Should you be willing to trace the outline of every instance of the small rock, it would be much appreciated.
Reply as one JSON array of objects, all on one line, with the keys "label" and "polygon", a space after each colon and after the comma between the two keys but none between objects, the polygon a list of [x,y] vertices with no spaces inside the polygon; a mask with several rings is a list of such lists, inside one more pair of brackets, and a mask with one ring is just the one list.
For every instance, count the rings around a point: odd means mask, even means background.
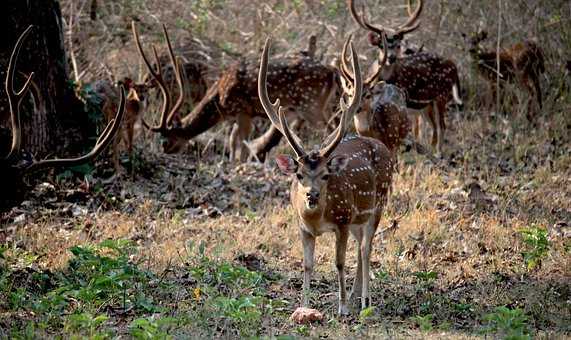
[{"label": "small rock", "polygon": [[298,307],[292,314],[290,318],[293,321],[299,324],[304,324],[316,321],[322,321],[324,317],[322,313],[315,309],[308,308],[304,307]]}]

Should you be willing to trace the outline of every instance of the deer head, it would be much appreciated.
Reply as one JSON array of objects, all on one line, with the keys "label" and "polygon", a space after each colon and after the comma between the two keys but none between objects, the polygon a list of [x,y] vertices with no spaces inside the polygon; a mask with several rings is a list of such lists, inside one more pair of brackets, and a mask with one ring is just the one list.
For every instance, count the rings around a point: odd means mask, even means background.
[{"label": "deer head", "polygon": [[461,34],[465,42],[468,46],[468,52],[473,56],[483,52],[484,50],[480,44],[488,38],[488,33],[484,30],[480,30],[469,35],[469,36],[464,33]]},{"label": "deer head", "polygon": [[[363,28],[370,31],[368,37],[370,44],[382,48],[386,43],[387,55],[387,60],[389,64],[395,63],[396,59],[405,54],[407,46],[403,45],[403,40],[405,35],[417,29],[420,25],[420,21],[418,20],[423,8],[423,0],[419,0],[416,9],[412,12],[411,7],[410,0],[408,0],[407,5],[409,17],[404,23],[394,28],[377,25],[373,25],[369,23],[365,14],[364,6],[361,14],[358,14],[356,9],[354,0],[348,0],[348,5],[352,16],[357,23]],[[383,34],[386,34],[386,42],[383,38]]]},{"label": "deer head", "polygon": [[132,31],[138,51],[154,81],[158,86],[162,96],[163,102],[160,115],[160,124],[151,126],[143,120],[143,124],[149,129],[154,132],[164,134],[168,133],[170,127],[173,119],[184,102],[184,83],[182,79],[181,63],[179,58],[175,57],[170,39],[165,25],[163,23],[163,34],[167,44],[168,55],[175,71],[176,80],[180,90],[178,99],[171,108],[171,97],[167,88],[163,75],[163,67],[156,48],[154,45],[152,48],[155,59],[156,70],[154,69],[144,51],[141,44],[135,21],[132,21]]},{"label": "deer head", "polygon": [[326,195],[328,181],[332,175],[336,175],[347,166],[347,157],[343,155],[332,156],[333,152],[345,135],[349,119],[353,116],[359,107],[362,93],[362,83],[357,55],[351,43],[351,49],[353,73],[359,75],[354,78],[353,91],[346,87],[344,88],[352,94],[350,104],[345,103],[344,97],[340,99],[340,106],[342,110],[342,115],[338,126],[325,140],[324,144],[319,148],[306,152],[299,137],[289,128],[285,115],[284,109],[280,104],[279,97],[273,104],[269,98],[267,88],[268,57],[270,44],[269,37],[265,44],[261,60],[258,82],[258,90],[261,103],[267,115],[273,124],[283,135],[295,154],[295,158],[288,155],[280,155],[276,159],[279,168],[286,174],[295,175],[295,192],[305,203],[306,208],[310,210],[316,209],[323,202]]},{"label": "deer head", "polygon": [[137,83],[129,77],[126,77],[122,80],[118,81],[118,86],[122,86],[126,89],[127,93],[127,100],[133,100],[145,104],[148,97],[149,84],[145,83]]}]

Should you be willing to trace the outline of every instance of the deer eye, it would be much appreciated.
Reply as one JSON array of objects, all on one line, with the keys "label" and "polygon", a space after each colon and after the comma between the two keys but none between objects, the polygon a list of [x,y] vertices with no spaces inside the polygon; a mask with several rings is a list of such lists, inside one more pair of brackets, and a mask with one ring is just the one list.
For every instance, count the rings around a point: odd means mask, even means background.
[{"label": "deer eye", "polygon": [[321,178],[323,179],[321,180],[327,181],[328,180],[330,175],[328,174],[323,175]]},{"label": "deer eye", "polygon": [[303,177],[300,173],[296,173],[296,176],[298,180],[302,180],[303,178]]}]

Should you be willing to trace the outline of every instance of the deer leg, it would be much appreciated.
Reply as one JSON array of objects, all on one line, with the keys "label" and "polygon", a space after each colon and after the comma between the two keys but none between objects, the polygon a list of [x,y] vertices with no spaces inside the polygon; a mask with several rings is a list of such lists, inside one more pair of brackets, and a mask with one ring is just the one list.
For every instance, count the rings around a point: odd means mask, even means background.
[{"label": "deer leg", "polygon": [[309,307],[310,303],[310,286],[311,278],[313,271],[314,263],[315,237],[301,229],[300,230],[303,249],[304,261],[303,293],[303,307]]},{"label": "deer leg", "polygon": [[257,159],[262,162],[264,161],[268,152],[280,142],[282,135],[276,127],[272,124],[269,128],[264,134],[259,137],[248,143],[250,153],[256,156]]},{"label": "deer leg", "polygon": [[[491,115],[489,114],[496,105],[497,100],[496,100],[498,92],[497,91],[497,87],[495,81],[491,81],[489,86],[489,94],[487,97],[487,101],[486,106],[488,110],[488,120]],[[500,109],[496,107],[496,113]]]},{"label": "deer leg", "polygon": [[[259,161],[264,162],[267,154],[273,148],[278,145],[281,140],[282,135],[276,127],[272,124],[268,130],[261,136],[248,143],[249,151],[251,155],[249,156],[255,155]],[[300,129],[303,125],[305,121],[301,119],[297,118],[292,121],[291,125],[291,129],[295,130]]]},{"label": "deer leg", "polygon": [[537,73],[533,73],[531,76],[531,80],[535,89],[536,96],[539,108],[542,109],[542,95],[541,90],[539,77]]},{"label": "deer leg", "polygon": [[415,140],[420,140],[419,132],[420,128],[420,117],[421,113],[416,110],[412,109],[408,108],[410,109],[407,109],[407,113],[408,117],[412,120],[412,130]]},{"label": "deer leg", "polygon": [[532,103],[532,98],[534,94],[534,91],[529,82],[529,79],[526,74],[524,74],[521,72],[517,72],[516,76],[517,80],[517,83],[526,91],[528,95],[526,99],[526,103],[525,105],[527,109],[527,111],[526,115],[527,119],[531,121],[531,119],[534,115],[534,111]]},{"label": "deer leg", "polygon": [[361,309],[367,308],[370,304],[370,294],[369,290],[370,272],[370,256],[371,252],[372,242],[378,223],[379,219],[375,216],[370,218],[369,222],[364,229],[363,240],[360,246],[362,265],[362,288]]},{"label": "deer leg", "polygon": [[126,125],[126,129],[125,134],[126,132],[125,140],[127,145],[128,155],[131,169],[131,177],[134,177],[134,173],[133,154],[133,145],[134,129],[135,121],[128,121]]},{"label": "deer leg", "polygon": [[436,148],[436,151],[439,152],[438,147],[439,129],[438,118],[438,114],[436,106],[436,102],[431,102],[424,111],[424,117],[426,121],[428,121],[432,129],[432,135],[431,144],[433,148]]},{"label": "deer leg", "polygon": [[133,121],[128,121],[126,125],[126,134],[125,139],[129,156],[131,156],[133,149],[134,128],[135,122]]},{"label": "deer leg", "polygon": [[250,115],[246,114],[242,114],[238,116],[238,138],[233,146],[236,148],[235,153],[235,160],[242,162],[246,161],[248,156],[248,152],[244,148],[243,142],[244,143],[252,131],[253,127],[252,126],[252,119]]},{"label": "deer leg", "polygon": [[357,251],[357,268],[355,276],[355,280],[354,280],[349,299],[350,300],[356,299],[360,299],[362,295],[362,280],[363,276],[362,271],[363,273],[362,262],[362,255],[360,251],[363,237],[363,233],[362,228],[352,230],[353,235],[357,241],[358,248]]},{"label": "deer leg", "polygon": [[348,230],[345,228],[341,228],[336,234],[336,265],[338,273],[339,300],[339,304],[338,311],[339,315],[348,315],[349,313],[347,306],[347,299],[345,269],[346,252],[348,236]]},{"label": "deer leg", "polygon": [[230,160],[235,160],[236,156],[237,143],[239,143],[238,138],[239,131],[239,127],[237,122],[233,123],[233,124],[228,143],[229,145],[229,156]]},{"label": "deer leg", "polygon": [[442,148],[442,144],[446,127],[445,120],[446,107],[446,103],[443,99],[439,99],[434,103],[435,113],[435,117],[437,129],[437,153],[441,153]]}]

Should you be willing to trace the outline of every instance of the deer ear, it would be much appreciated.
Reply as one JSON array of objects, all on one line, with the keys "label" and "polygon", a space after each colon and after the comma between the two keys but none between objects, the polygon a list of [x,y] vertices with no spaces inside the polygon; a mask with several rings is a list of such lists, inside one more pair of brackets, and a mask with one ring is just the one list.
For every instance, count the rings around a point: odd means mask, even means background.
[{"label": "deer ear", "polygon": [[333,174],[337,174],[344,170],[348,164],[349,162],[349,158],[345,155],[336,155],[328,160],[327,165],[329,172]]},{"label": "deer ear", "polygon": [[380,44],[381,40],[378,34],[373,32],[369,32],[367,36],[369,43],[373,46],[377,46]]},{"label": "deer ear", "polygon": [[292,174],[296,172],[297,172],[298,166],[298,162],[288,155],[278,155],[276,158],[276,162],[280,170],[285,174]]}]

